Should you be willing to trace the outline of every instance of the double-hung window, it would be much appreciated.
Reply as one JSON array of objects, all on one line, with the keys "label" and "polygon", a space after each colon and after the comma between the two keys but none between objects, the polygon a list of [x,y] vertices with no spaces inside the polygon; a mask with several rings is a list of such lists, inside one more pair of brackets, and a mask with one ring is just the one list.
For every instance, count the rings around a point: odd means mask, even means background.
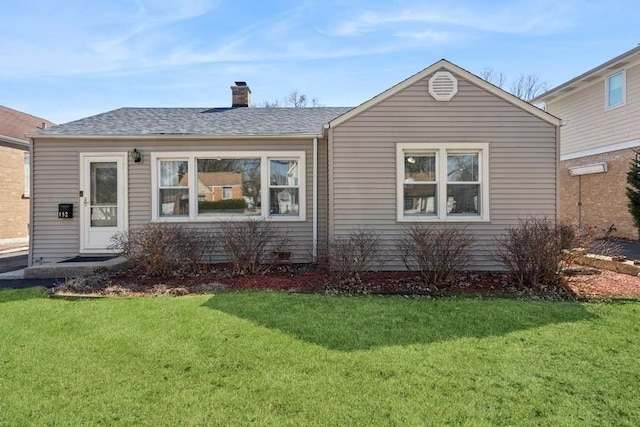
[{"label": "double-hung window", "polygon": [[299,159],[293,158],[289,159],[269,159],[269,188],[270,210],[271,215],[277,214],[284,215],[295,216],[299,215],[300,207],[300,187],[299,164]]},{"label": "double-hung window", "polygon": [[625,92],[626,81],[625,71],[623,70],[606,77],[605,92],[605,108],[610,109],[624,105],[626,101]]},{"label": "double-hung window", "polygon": [[158,173],[159,177],[158,188],[158,202],[157,204],[159,216],[168,217],[188,217],[189,213],[189,201],[190,195],[188,182],[189,178],[189,172],[188,161],[185,159],[171,159],[163,159],[158,162]]},{"label": "double-hung window", "polygon": [[450,143],[442,144],[404,143],[397,145],[397,169],[398,173],[397,198],[397,216],[399,221],[485,221],[489,219],[488,158],[489,146],[485,143],[457,144]]},{"label": "double-hung window", "polygon": [[212,152],[177,153],[152,153],[151,159],[154,166],[152,177],[152,216],[154,220],[185,221],[212,221],[228,219],[239,219],[251,217],[268,217],[274,220],[305,220],[305,194],[304,187],[305,165],[305,153],[300,151],[231,152],[217,151]]}]

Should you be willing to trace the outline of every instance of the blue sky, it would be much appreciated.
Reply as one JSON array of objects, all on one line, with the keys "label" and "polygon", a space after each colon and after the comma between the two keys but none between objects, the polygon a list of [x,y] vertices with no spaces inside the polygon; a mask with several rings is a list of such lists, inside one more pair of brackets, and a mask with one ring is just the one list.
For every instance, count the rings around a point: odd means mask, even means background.
[{"label": "blue sky", "polygon": [[553,87],[640,44],[640,6],[636,0],[622,1],[473,0],[421,1],[387,0],[310,1],[300,0],[245,1],[203,0],[23,0],[2,2],[0,6],[0,104],[61,123],[122,107],[197,107],[230,106],[230,85],[237,80],[248,81],[254,103],[281,99],[293,90],[315,97],[325,106],[356,106],[444,57],[477,75],[489,67],[513,80],[521,74],[534,74]]}]

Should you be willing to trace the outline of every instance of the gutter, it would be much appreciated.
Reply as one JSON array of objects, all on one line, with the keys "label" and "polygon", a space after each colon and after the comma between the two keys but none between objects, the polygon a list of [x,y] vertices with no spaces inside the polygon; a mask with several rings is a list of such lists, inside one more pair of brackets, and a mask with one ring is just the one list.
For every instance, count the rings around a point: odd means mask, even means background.
[{"label": "gutter", "polygon": [[173,134],[104,134],[100,135],[90,134],[75,134],[71,135],[67,134],[31,133],[25,136],[33,139],[80,140],[179,140],[218,140],[241,139],[305,139],[311,137],[316,138],[322,135],[314,133],[308,134],[243,134],[217,135]]},{"label": "gutter", "polygon": [[0,144],[6,145],[17,149],[29,149],[30,143],[31,142],[27,141],[17,138],[12,137],[5,135],[1,135],[0,133]]}]

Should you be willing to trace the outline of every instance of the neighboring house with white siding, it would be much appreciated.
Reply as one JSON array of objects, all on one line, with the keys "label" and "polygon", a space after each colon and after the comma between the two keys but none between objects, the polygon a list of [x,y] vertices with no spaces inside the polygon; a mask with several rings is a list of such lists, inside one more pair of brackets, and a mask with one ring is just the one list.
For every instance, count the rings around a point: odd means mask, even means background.
[{"label": "neighboring house with white siding", "polygon": [[29,152],[30,146],[29,140],[25,137],[25,133],[31,133],[40,128],[54,125],[50,121],[0,105],[0,158],[2,162],[0,169],[0,245],[14,245],[26,244],[29,234],[28,230],[29,216],[30,184],[30,156]]},{"label": "neighboring house with white siding", "polygon": [[627,207],[626,184],[626,175],[632,162],[637,161],[635,152],[640,145],[640,47],[636,47],[556,87],[532,100],[533,103],[544,103],[547,111],[561,119],[561,168],[560,177],[561,199],[561,216],[563,220],[597,227],[601,234],[608,233],[614,237],[637,239],[638,235]]},{"label": "neighboring house with white siding", "polygon": [[[232,108],[126,108],[68,123],[32,135],[34,176],[33,235],[30,254],[30,264],[60,261],[81,254],[108,253],[109,237],[116,231],[140,226],[151,221],[175,221],[199,227],[213,227],[222,219],[268,218],[291,232],[293,262],[307,262],[325,249],[328,241],[363,226],[381,233],[385,247],[391,250],[407,224],[418,222],[436,224],[445,222],[467,227],[476,239],[471,267],[477,270],[492,270],[500,267],[491,256],[495,238],[526,216],[535,215],[558,219],[557,163],[559,146],[558,119],[494,86],[444,59],[358,106],[354,108],[250,108],[250,90],[243,81],[232,87]],[[197,175],[221,173],[239,172],[242,182],[242,203],[231,212],[207,202],[206,182]],[[73,204],[73,218],[57,218],[57,204]],[[404,266],[397,260],[386,267],[399,270]],[[234,200],[232,189],[227,192],[228,203]],[[136,162],[134,151],[142,156]]]}]

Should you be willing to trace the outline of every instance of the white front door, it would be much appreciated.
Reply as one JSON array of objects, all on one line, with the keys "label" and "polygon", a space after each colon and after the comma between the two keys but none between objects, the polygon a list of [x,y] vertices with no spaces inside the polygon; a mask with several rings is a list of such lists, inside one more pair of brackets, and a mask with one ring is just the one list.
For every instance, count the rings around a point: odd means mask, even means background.
[{"label": "white front door", "polygon": [[125,175],[126,153],[106,155],[81,154],[81,195],[80,199],[81,229],[81,252],[92,253],[109,251],[112,236],[117,233],[126,230],[126,182]]}]

